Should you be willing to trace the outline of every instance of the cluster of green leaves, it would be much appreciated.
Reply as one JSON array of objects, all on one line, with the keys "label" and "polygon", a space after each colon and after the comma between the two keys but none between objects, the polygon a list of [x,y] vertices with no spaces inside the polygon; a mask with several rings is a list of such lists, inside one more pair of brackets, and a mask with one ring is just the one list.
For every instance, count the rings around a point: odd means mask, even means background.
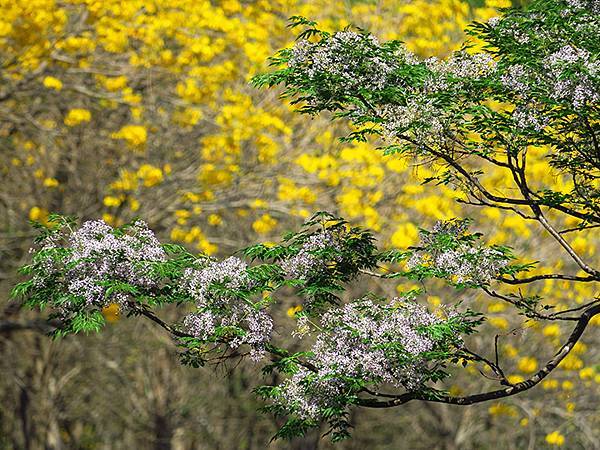
[{"label": "cluster of green leaves", "polygon": [[[475,288],[487,286],[496,278],[508,273],[513,274],[523,271],[523,266],[512,266],[507,263],[515,258],[510,247],[497,245],[487,246],[480,242],[482,234],[478,232],[470,233],[466,230],[471,221],[470,219],[456,219],[441,223],[437,231],[420,230],[421,240],[421,245],[413,250],[412,257],[418,260],[417,264],[401,274],[412,279],[422,280],[429,278],[439,278],[460,289],[465,288]],[[460,265],[468,271],[479,270],[485,275],[489,273],[489,277],[472,277],[466,272],[462,278],[454,269],[461,269]],[[454,259],[455,264],[439,264],[439,258]]]},{"label": "cluster of green leaves", "polygon": [[[311,71],[310,66],[315,62],[310,59],[295,64],[295,49],[283,49],[269,59],[271,65],[281,67],[278,71],[257,75],[251,80],[256,87],[272,86],[283,83],[285,87],[282,96],[291,99],[291,104],[299,106],[298,111],[309,114],[316,114],[323,110],[334,111],[344,111],[347,103],[355,97],[350,91],[370,93],[363,86],[365,79],[352,79],[339,73],[328,71]],[[372,40],[372,36],[364,30],[358,29],[358,41],[350,43],[336,43],[341,48],[335,48],[357,72],[371,72],[374,58],[391,63],[395,62],[397,52],[402,44],[398,41],[389,41],[382,45]],[[311,53],[317,53],[328,48],[335,37],[330,33],[317,28],[317,23],[296,15],[290,19],[290,28],[303,27],[296,40],[300,42],[312,43]],[[378,91],[379,95],[386,96],[385,89]],[[346,27],[343,31],[348,31],[351,27]],[[293,67],[287,66],[291,63]]]},{"label": "cluster of green leaves", "polygon": [[[307,301],[306,305],[307,309],[322,307],[340,303],[339,293],[345,291],[345,285],[359,275],[361,271],[375,268],[378,262],[378,253],[373,234],[369,231],[358,227],[353,227],[345,220],[326,212],[318,212],[305,222],[301,229],[295,233],[288,233],[278,245],[270,245],[258,244],[245,249],[243,254],[254,261],[262,261],[270,265],[258,266],[272,268],[273,272],[282,275],[271,280],[278,286],[288,285],[297,288],[297,294]],[[299,254],[306,242],[312,237],[323,232],[330,233],[337,245],[309,251],[309,253],[325,263],[320,270],[309,273],[305,279],[297,279],[286,277],[278,264]]]},{"label": "cluster of green leaves", "polygon": [[[349,407],[358,403],[358,397],[356,393],[361,391],[365,383],[360,379],[332,374],[323,377],[314,372],[310,372],[300,383],[308,394],[319,395],[319,384],[329,379],[342,380],[347,389],[328,397],[328,406],[321,409],[319,419],[300,417],[291,413],[288,408],[279,403],[274,403],[273,400],[285,395],[282,385],[265,385],[257,387],[254,391],[259,397],[268,402],[260,411],[285,418],[285,422],[277,431],[274,438],[290,439],[303,436],[311,429],[319,426],[321,421],[327,422],[328,430],[325,434],[330,436],[332,442],[338,442],[351,437],[350,431],[352,427],[349,420]],[[287,375],[292,376],[298,369],[287,371]]]}]

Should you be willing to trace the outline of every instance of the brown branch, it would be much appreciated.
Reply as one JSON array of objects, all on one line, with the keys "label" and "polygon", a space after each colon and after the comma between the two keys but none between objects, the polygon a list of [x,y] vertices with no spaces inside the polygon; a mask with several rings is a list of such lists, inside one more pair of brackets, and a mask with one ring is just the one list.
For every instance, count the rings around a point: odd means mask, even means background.
[{"label": "brown branch", "polygon": [[596,298],[596,299],[592,301],[582,305],[578,307],[572,308],[565,310],[559,311],[548,315],[551,317],[557,316],[563,314],[570,313],[582,310],[587,308],[599,302],[600,302],[600,298]]},{"label": "brown branch", "polygon": [[[140,308],[135,305],[130,303],[129,305],[135,313],[143,316],[154,322],[174,336],[179,337],[184,337],[193,338],[194,336],[176,329],[171,326],[158,317],[152,312],[146,309]],[[275,361],[277,361],[290,355],[284,350],[282,350],[270,345],[266,345],[265,350],[271,354]],[[317,368],[312,364],[308,362],[298,360],[298,364],[312,371],[316,372]],[[225,343],[224,341],[219,343]]]},{"label": "brown branch", "polygon": [[581,226],[570,228],[565,229],[558,232],[561,234],[566,234],[571,232],[580,231],[597,228],[600,227],[600,224],[596,224],[594,225],[585,226]]},{"label": "brown branch", "polygon": [[559,274],[542,274],[524,278],[508,278],[502,277],[496,278],[497,280],[507,284],[515,285],[518,284],[525,284],[540,280],[553,279],[558,280],[562,280],[583,282],[587,282],[598,281],[598,278],[593,276],[578,276]]},{"label": "brown branch", "polygon": [[600,271],[593,268],[586,263],[582,259],[562,236],[548,221],[542,213],[540,208],[532,205],[532,209],[538,218],[539,221],[542,225],[551,235],[567,252],[582,270],[591,275],[596,279],[600,279]]},{"label": "brown branch", "polygon": [[558,210],[569,215],[583,219],[597,222],[600,218],[593,215],[583,213],[567,208],[562,205],[546,205],[543,201],[530,198],[528,199],[504,197],[497,196],[492,193],[482,185],[478,178],[461,166],[452,156],[441,151],[437,151],[430,146],[418,142],[406,135],[398,135],[399,138],[419,148],[420,147],[435,156],[441,159],[454,169],[474,186],[484,196],[489,200],[498,203],[527,206],[531,207],[534,206],[547,206]]},{"label": "brown branch", "polygon": [[[555,314],[545,315],[539,312],[533,307],[522,301],[521,302],[517,299],[504,295],[492,290],[483,287],[482,290],[492,297],[497,298],[511,304],[517,308],[525,310],[525,314],[527,317],[534,318],[542,320],[554,320],[577,321],[579,320],[579,317],[559,317]],[[520,298],[522,299],[522,293]]]},{"label": "brown branch", "polygon": [[170,325],[165,322],[150,311],[146,309],[138,307],[134,304],[130,303],[129,306],[135,313],[143,316],[154,322],[160,326],[174,336],[182,338],[187,337],[193,338],[195,336],[183,332],[174,328]]},{"label": "brown branch", "polygon": [[[553,226],[546,218],[539,204],[530,203],[529,207],[537,220],[546,230],[567,252],[580,268],[597,279],[600,278],[600,272],[588,265]],[[528,201],[533,202],[532,196],[535,195],[529,187],[527,181],[525,170],[525,158],[520,168],[517,164],[513,165],[513,159],[508,152],[508,159],[513,179],[521,192],[522,196]]]},{"label": "brown branch", "polygon": [[480,362],[484,364],[489,367],[496,376],[495,378],[490,377],[488,376],[480,370],[480,372],[484,377],[498,381],[502,384],[510,385],[504,373],[498,363],[498,358],[496,352],[496,361],[495,363],[484,357],[470,350],[465,347],[462,347],[461,350],[468,354],[471,360]]},{"label": "brown branch", "polygon": [[[411,144],[417,148],[423,149],[431,154],[435,157],[444,161],[461,175],[487,199],[498,204],[519,205],[533,207],[547,206],[549,208],[558,210],[573,217],[596,222],[600,221],[600,217],[595,215],[578,211],[560,204],[554,205],[549,205],[537,195],[535,199],[528,196],[525,198],[514,198],[497,196],[484,187],[476,176],[464,168],[453,156],[451,152],[438,151],[429,145],[418,141],[405,134],[396,134],[398,138]],[[371,112],[376,117],[381,117],[375,106],[368,101],[362,94],[355,94],[355,97],[363,103]],[[506,163],[495,160],[482,157],[482,159],[502,167],[513,169],[510,161]],[[518,169],[524,172],[526,162],[525,159],[526,152],[522,151],[523,159],[522,163]],[[453,138],[455,142],[460,144],[460,141]],[[467,156],[474,153],[466,153]],[[507,153],[510,158],[510,151]],[[499,205],[489,205],[496,207]]]}]

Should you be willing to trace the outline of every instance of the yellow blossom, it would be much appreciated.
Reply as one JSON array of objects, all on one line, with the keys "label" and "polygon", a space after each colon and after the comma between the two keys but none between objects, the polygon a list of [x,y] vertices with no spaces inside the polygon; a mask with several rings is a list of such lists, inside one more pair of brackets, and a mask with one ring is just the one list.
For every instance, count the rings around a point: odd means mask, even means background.
[{"label": "yellow blossom", "polygon": [[132,211],[134,212],[139,210],[140,206],[140,202],[137,199],[131,198],[129,200],[129,206],[131,210]]},{"label": "yellow blossom", "polygon": [[518,350],[513,346],[509,344],[506,344],[503,348],[505,353],[509,358],[513,358],[517,356],[518,354]]},{"label": "yellow blossom", "polygon": [[218,251],[218,247],[207,240],[203,239],[197,244],[197,248],[203,252],[208,255],[212,255]]},{"label": "yellow blossom", "polygon": [[265,201],[261,199],[256,199],[252,201],[250,206],[254,209],[265,208],[268,206],[268,203]]},{"label": "yellow blossom", "polygon": [[58,180],[54,178],[50,177],[46,178],[45,177],[43,184],[46,187],[51,187],[49,188],[57,187],[59,184]]},{"label": "yellow blossom", "polygon": [[565,408],[568,413],[572,413],[575,409],[576,406],[574,402],[567,402],[567,405],[566,403]]},{"label": "yellow blossom", "polygon": [[103,204],[108,207],[119,207],[122,202],[119,198],[112,196],[105,196],[103,200]]},{"label": "yellow blossom", "polygon": [[520,375],[511,375],[507,377],[507,380],[512,384],[517,384],[522,382],[525,381],[525,378]]},{"label": "yellow blossom", "polygon": [[517,412],[515,407],[511,405],[507,405],[502,403],[496,403],[488,408],[489,415],[499,415],[516,416]]},{"label": "yellow blossom", "polygon": [[584,363],[575,353],[571,352],[560,362],[559,367],[564,370],[578,370],[584,367]]},{"label": "yellow blossom", "polygon": [[120,308],[118,304],[112,303],[107,306],[102,308],[102,313],[106,321],[110,323],[113,323],[118,321],[120,317]]},{"label": "yellow blossom", "polygon": [[414,225],[410,223],[404,223],[397,226],[396,230],[391,237],[390,242],[394,247],[404,249],[408,247],[416,244],[418,240],[418,228]]},{"label": "yellow blossom", "polygon": [[428,296],[427,300],[430,305],[435,308],[437,308],[441,303],[441,298],[438,296]]},{"label": "yellow blossom", "polygon": [[490,304],[488,307],[488,312],[492,313],[496,313],[503,312],[506,308],[506,303],[502,302],[497,302]]},{"label": "yellow blossom", "polygon": [[152,165],[148,164],[144,164],[137,170],[137,175],[143,182],[144,186],[151,187],[161,183],[163,180],[163,173],[161,169]]},{"label": "yellow blossom", "polygon": [[595,371],[593,367],[588,367],[581,369],[579,372],[579,377],[583,380],[592,379],[594,376]]},{"label": "yellow blossom", "polygon": [[187,223],[187,219],[191,216],[191,212],[187,210],[180,209],[175,211],[175,215],[177,218],[177,223],[181,225],[183,225]]},{"label": "yellow blossom", "polygon": [[573,346],[572,351],[572,353],[578,355],[585,353],[587,350],[587,345],[584,343],[580,341],[579,341]]},{"label": "yellow blossom", "polygon": [[268,234],[277,224],[277,220],[273,218],[268,214],[263,214],[260,218],[253,222],[252,226],[255,232],[259,234]]},{"label": "yellow blossom", "polygon": [[32,221],[36,221],[41,223],[45,223],[47,220],[49,213],[46,209],[35,206],[30,209],[29,214],[29,219]]},{"label": "yellow blossom", "polygon": [[560,326],[556,324],[552,324],[544,327],[542,332],[544,336],[552,337],[556,337],[560,336]]},{"label": "yellow blossom", "polygon": [[43,81],[43,83],[44,87],[58,91],[62,89],[63,85],[62,81],[54,77],[50,76],[46,76]]},{"label": "yellow blossom", "polygon": [[561,386],[563,390],[568,391],[573,390],[574,388],[574,383],[568,380],[564,380],[566,381],[563,381],[562,386]]},{"label": "yellow blossom", "polygon": [[520,371],[527,373],[532,373],[536,371],[538,367],[537,359],[530,357],[525,356],[527,357],[522,357],[519,361],[517,366]]},{"label": "yellow blossom", "polygon": [[117,91],[126,87],[127,83],[127,77],[125,76],[119,76],[117,77],[107,78],[104,83],[106,89],[112,92]]},{"label": "yellow blossom", "polygon": [[551,433],[546,435],[545,440],[548,444],[552,445],[561,446],[563,445],[565,440],[564,436],[557,431],[555,431]]},{"label": "yellow blossom", "polygon": [[86,109],[77,108],[69,110],[64,119],[65,125],[72,127],[85,122],[90,122],[91,118],[91,112]]},{"label": "yellow blossom", "polygon": [[547,390],[556,389],[558,388],[559,384],[558,380],[554,379],[547,379],[542,381],[542,385],[543,389]]},{"label": "yellow blossom", "polygon": [[493,327],[505,330],[508,329],[509,325],[507,319],[500,317],[493,317],[488,319],[488,321]]},{"label": "yellow blossom", "polygon": [[115,217],[112,215],[108,213],[103,213],[102,218],[103,221],[110,225],[115,225]]},{"label": "yellow blossom", "polygon": [[288,317],[295,317],[296,313],[297,313],[303,310],[303,309],[302,305],[297,305],[287,309],[287,313]]},{"label": "yellow blossom", "polygon": [[141,147],[146,144],[147,140],[147,131],[145,127],[140,125],[127,125],[122,127],[119,131],[110,135],[115,139],[121,139],[125,140],[130,147],[137,148]]},{"label": "yellow blossom", "polygon": [[217,214],[210,214],[207,220],[210,225],[215,226],[221,225],[223,221],[222,220],[221,216]]}]

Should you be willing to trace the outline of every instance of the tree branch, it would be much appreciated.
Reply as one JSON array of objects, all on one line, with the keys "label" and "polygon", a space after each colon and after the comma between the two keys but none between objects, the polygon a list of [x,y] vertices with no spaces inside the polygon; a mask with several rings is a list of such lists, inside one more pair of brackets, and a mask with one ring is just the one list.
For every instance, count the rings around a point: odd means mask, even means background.
[{"label": "tree branch", "polygon": [[497,278],[497,280],[507,284],[515,285],[520,284],[525,284],[540,280],[550,279],[571,281],[586,282],[598,281],[598,278],[593,276],[577,276],[561,274],[542,274],[524,278],[509,278],[501,277]]}]

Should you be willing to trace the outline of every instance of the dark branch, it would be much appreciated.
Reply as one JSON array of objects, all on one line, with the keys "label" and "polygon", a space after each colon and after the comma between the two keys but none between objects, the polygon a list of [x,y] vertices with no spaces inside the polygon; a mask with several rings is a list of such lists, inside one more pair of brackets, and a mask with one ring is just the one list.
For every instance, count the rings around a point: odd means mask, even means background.
[{"label": "dark branch", "polygon": [[540,280],[553,279],[558,280],[562,280],[583,282],[587,282],[598,281],[598,278],[593,276],[578,276],[559,274],[541,274],[530,277],[524,278],[509,278],[501,277],[497,278],[497,280],[507,284],[515,285],[518,284],[525,284]]}]

